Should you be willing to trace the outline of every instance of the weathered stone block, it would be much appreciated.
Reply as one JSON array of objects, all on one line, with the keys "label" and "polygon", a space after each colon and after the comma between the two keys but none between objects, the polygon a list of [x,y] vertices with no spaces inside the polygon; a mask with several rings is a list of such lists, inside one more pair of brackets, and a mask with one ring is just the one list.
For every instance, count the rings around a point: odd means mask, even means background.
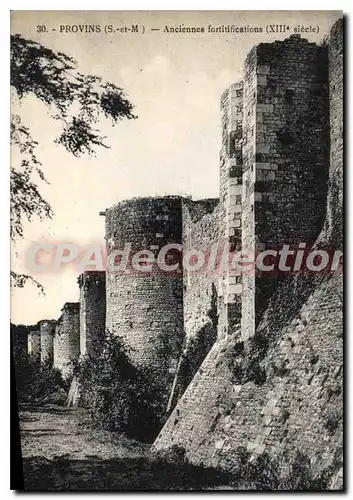
[{"label": "weathered stone block", "polygon": [[264,75],[258,75],[257,79],[258,85],[262,86],[266,86],[267,84],[267,77]]},{"label": "weathered stone block", "polygon": [[269,75],[270,73],[270,66],[268,65],[261,65],[261,64],[257,66],[256,71],[258,75]]}]

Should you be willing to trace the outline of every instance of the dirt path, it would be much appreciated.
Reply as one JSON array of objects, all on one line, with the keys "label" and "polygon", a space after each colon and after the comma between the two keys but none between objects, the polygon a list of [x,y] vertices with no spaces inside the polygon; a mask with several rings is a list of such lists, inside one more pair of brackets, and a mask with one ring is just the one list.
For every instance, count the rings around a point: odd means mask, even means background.
[{"label": "dirt path", "polygon": [[69,409],[65,407],[53,405],[47,405],[43,407],[28,407],[23,409],[20,414],[20,423],[22,454],[24,458],[36,456],[42,456],[49,460],[60,457],[64,457],[77,460],[78,459],[95,458],[104,460],[112,458],[135,458],[143,456],[148,452],[149,446],[132,440],[128,440],[119,434],[100,431],[92,431],[79,418],[77,410]]},{"label": "dirt path", "polygon": [[151,457],[149,453],[149,445],[128,439],[120,434],[90,430],[84,422],[78,411],[52,405],[48,405],[41,407],[23,407],[20,413],[20,422],[25,490],[46,491],[50,490],[81,491],[86,490],[113,491],[199,490],[212,489],[231,489],[225,485],[229,479],[213,469],[205,469],[187,464],[175,464]]}]

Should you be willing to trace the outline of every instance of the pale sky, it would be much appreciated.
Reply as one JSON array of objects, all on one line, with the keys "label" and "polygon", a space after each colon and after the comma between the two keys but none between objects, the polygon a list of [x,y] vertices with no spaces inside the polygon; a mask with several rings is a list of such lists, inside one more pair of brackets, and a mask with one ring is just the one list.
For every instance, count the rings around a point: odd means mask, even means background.
[{"label": "pale sky", "polygon": [[[77,60],[79,71],[100,76],[123,88],[136,107],[137,120],[124,121],[112,128],[109,122],[102,120],[101,129],[111,149],[98,149],[96,158],[76,158],[52,142],[60,133],[60,125],[49,117],[47,108],[34,97],[26,97],[20,105],[13,100],[13,111],[19,113],[39,144],[37,152],[50,185],[40,184],[41,193],[51,205],[55,214],[52,220],[36,221],[25,225],[25,239],[17,244],[18,257],[13,257],[13,269],[26,272],[25,259],[26,248],[33,242],[48,240],[58,242],[68,241],[83,245],[94,241],[104,243],[104,217],[99,216],[99,212],[122,200],[133,197],[172,194],[191,194],[194,199],[218,196],[219,184],[220,119],[219,110],[220,94],[232,83],[241,79],[244,58],[255,44],[282,39],[292,33],[294,26],[301,24],[319,26],[319,34],[306,34],[301,36],[317,42],[321,41],[341,13],[337,11],[267,12],[246,11],[162,12],[46,12],[12,12],[11,31],[38,42],[54,50],[63,52]],[[61,272],[33,275],[45,286],[45,296],[39,295],[36,288],[30,285],[12,292],[11,320],[16,323],[32,324],[44,318],[58,318],[62,306],[65,302],[78,300],[77,272],[71,268]],[[86,24],[122,26],[136,24],[145,26],[145,34],[119,33],[109,34],[99,33],[87,34],[59,33],[60,25]],[[213,27],[227,25],[264,27],[268,24],[285,24],[291,27],[289,34],[207,34],[210,23]],[[205,26],[205,34],[163,34],[164,26],[181,26]],[[47,25],[48,33],[37,33],[37,25]],[[149,31],[158,27],[161,31]]]}]

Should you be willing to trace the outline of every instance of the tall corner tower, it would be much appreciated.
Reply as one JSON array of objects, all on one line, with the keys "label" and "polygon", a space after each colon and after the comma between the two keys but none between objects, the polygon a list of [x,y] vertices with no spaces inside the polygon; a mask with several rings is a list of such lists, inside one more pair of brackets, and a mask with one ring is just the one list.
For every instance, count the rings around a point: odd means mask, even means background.
[{"label": "tall corner tower", "polygon": [[[230,254],[241,251],[242,233],[241,225],[242,203],[242,173],[243,105],[243,81],[233,83],[222,95],[221,101],[222,148],[220,154],[220,202],[222,207],[220,225],[225,247],[229,249]],[[220,322],[219,333],[221,337],[233,333],[239,329],[241,318],[241,303],[242,285],[240,273],[230,271],[227,263],[225,270],[221,270],[220,283],[220,301],[219,305],[220,315]]]},{"label": "tall corner tower", "polygon": [[[280,250],[285,243],[295,248],[301,241],[311,246],[320,232],[325,216],[329,157],[328,70],[327,47],[314,44],[294,35],[283,41],[268,44],[263,43],[253,48],[246,58],[244,76],[243,181],[242,243],[243,251],[254,256],[266,249]],[[252,271],[243,273],[242,322],[242,337],[252,337],[279,279]]]}]

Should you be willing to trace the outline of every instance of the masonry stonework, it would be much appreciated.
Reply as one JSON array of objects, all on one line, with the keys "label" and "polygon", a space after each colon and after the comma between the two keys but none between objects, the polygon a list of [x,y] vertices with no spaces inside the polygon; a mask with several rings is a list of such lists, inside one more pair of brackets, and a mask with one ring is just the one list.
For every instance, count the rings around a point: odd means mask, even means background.
[{"label": "masonry stonework", "polygon": [[[106,283],[107,330],[113,334],[121,337],[130,351],[129,355],[135,365],[151,373],[165,396],[165,406],[166,408],[184,336],[183,325],[183,275],[182,270],[173,274],[164,271],[154,264],[152,271],[137,271],[133,269],[133,262],[129,262],[131,269],[131,275],[117,271],[107,271]],[[108,262],[119,265],[121,261],[115,252],[124,249],[125,244],[131,244],[131,255],[141,252],[141,256],[145,255],[144,250],[150,252],[156,258],[160,250],[168,244],[182,246],[182,198],[174,196],[160,198],[140,198],[122,202],[106,211],[106,238]],[[171,248],[167,265],[176,265],[181,248],[177,247],[173,252]]]},{"label": "masonry stonework", "polygon": [[181,352],[178,362],[167,409],[167,413],[173,408],[198,369],[217,337],[219,326],[218,299],[218,290],[219,276],[209,267],[209,260],[213,260],[212,252],[217,250],[221,242],[219,229],[220,225],[220,207],[218,199],[191,200],[183,199],[183,230],[182,239],[184,255],[189,255],[193,252],[197,252],[201,267],[198,260],[195,261],[195,269],[184,269],[183,276],[183,306],[184,338]]},{"label": "masonry stonework", "polygon": [[[157,449],[178,445],[186,449],[188,459],[195,463],[210,466],[220,466],[229,471],[233,465],[232,457],[238,446],[244,446],[254,453],[286,451],[292,455],[299,450],[328,465],[342,444],[342,328],[342,277],[322,280],[311,297],[304,303],[296,318],[281,332],[279,340],[275,341],[274,348],[263,361],[267,379],[266,384],[258,384],[250,381],[242,385],[236,383],[232,360],[236,359],[236,340],[224,340],[215,344],[198,372],[177,405],[153,446]],[[330,421],[338,422],[335,429],[329,430]]]},{"label": "masonry stonework", "polygon": [[53,365],[54,353],[54,339],[56,324],[56,320],[43,320],[39,322],[40,330],[40,336],[41,358],[41,364],[47,364],[51,367]]},{"label": "masonry stonework", "polygon": [[98,355],[101,351],[105,335],[106,310],[105,289],[105,271],[85,271],[78,279],[80,290],[80,356],[93,356]]},{"label": "masonry stonework", "polygon": [[[195,464],[233,470],[234,456],[239,446],[247,448],[253,455],[268,452],[273,455],[284,452],[289,460],[299,451],[307,454],[317,471],[332,465],[336,471],[329,488],[341,489],[343,485],[343,404],[342,395],[343,373],[343,275],[299,275],[267,282],[256,276],[242,272],[242,320],[241,337],[236,329],[218,338],[176,405],[152,447],[155,451],[177,446],[184,449],[188,460]],[[341,19],[332,28],[328,46],[317,46],[297,37],[270,44],[260,44],[249,53],[245,65],[243,91],[242,163],[242,216],[241,233],[243,250],[254,252],[289,244],[292,248],[303,242],[310,248],[317,240],[342,249],[343,171],[342,101],[343,23]],[[227,197],[225,188],[227,174],[221,182],[221,201]]]},{"label": "masonry stonework", "polygon": [[[105,233],[108,262],[108,273],[87,271],[79,277],[80,303],[66,303],[56,326],[53,344],[53,363],[67,377],[79,356],[99,354],[106,331],[121,338],[134,365],[151,375],[163,396],[162,411],[168,418],[153,446],[154,451],[177,445],[185,449],[187,459],[196,464],[232,470],[235,452],[241,445],[254,454],[286,452],[288,459],[298,451],[308,454],[319,469],[342,461],[343,433],[342,423],[343,345],[343,280],[341,274],[323,275],[265,276],[251,268],[219,270],[219,251],[225,249],[250,258],[265,250],[279,250],[285,245],[295,249],[301,243],[309,250],[319,245],[343,249],[343,21],[339,20],[332,28],[328,44],[317,45],[295,35],[279,42],[259,44],[250,51],[245,62],[243,80],[232,84],[221,96],[222,144],[220,154],[220,197],[214,199],[194,200],[177,196],[139,198],[123,201],[105,211]],[[35,359],[50,360],[53,322],[43,321],[39,331],[32,331],[28,337],[28,352]],[[331,486],[342,489],[342,472],[340,468]],[[186,269],[180,262],[188,256],[193,259],[194,267]],[[162,249],[166,270],[156,263]]]},{"label": "masonry stonework", "polygon": [[343,250],[343,143],[343,73],[344,69],[343,64],[343,26],[344,20],[340,19],[333,27],[330,34],[328,49],[329,98],[330,124],[330,159],[329,182],[330,188],[327,200],[327,212],[326,223],[323,232],[320,236],[321,242],[330,245],[335,249]]},{"label": "masonry stonework", "polygon": [[[242,202],[242,172],[243,104],[243,82],[238,82],[231,85],[221,96],[222,145],[220,157],[220,205],[221,209],[220,232],[223,238],[223,243],[230,252],[235,253],[240,252],[242,239],[241,232]],[[241,273],[237,270],[232,271],[228,270],[222,272],[219,285],[220,291],[219,313],[220,317],[219,335],[227,335],[229,331],[234,331],[240,328],[241,314],[241,304],[242,282]]]},{"label": "masonry stonework", "polygon": [[[212,307],[212,291],[217,285],[218,276],[209,268],[207,260],[214,244],[216,249],[220,239],[219,228],[219,224],[220,212],[218,203],[219,199],[193,200],[184,200],[183,205],[183,253],[187,254],[192,251],[200,251],[205,258],[205,263],[199,268],[196,262],[196,270],[190,269],[184,269],[184,292],[183,296],[184,310],[184,326],[186,337],[192,336],[209,321],[209,311]],[[204,258],[200,255],[201,260]]]},{"label": "masonry stonework", "polygon": [[[286,244],[292,247],[304,242],[310,248],[320,233],[325,217],[329,163],[328,68],[327,46],[322,47],[294,35],[283,41],[258,45],[252,49],[245,62],[244,89],[244,131],[243,176],[244,188],[243,211],[243,250],[256,256],[258,252],[271,249],[278,250]],[[278,277],[261,276],[249,271],[243,281],[242,337],[246,338],[253,335],[273,291],[278,282]]]},{"label": "masonry stonework", "polygon": [[80,307],[79,303],[69,303],[65,303],[61,311],[61,315],[57,322],[54,339],[54,359],[53,366],[61,371],[63,377],[66,378],[70,376],[72,372],[73,363],[78,361],[80,353],[80,332],[79,311]]}]

